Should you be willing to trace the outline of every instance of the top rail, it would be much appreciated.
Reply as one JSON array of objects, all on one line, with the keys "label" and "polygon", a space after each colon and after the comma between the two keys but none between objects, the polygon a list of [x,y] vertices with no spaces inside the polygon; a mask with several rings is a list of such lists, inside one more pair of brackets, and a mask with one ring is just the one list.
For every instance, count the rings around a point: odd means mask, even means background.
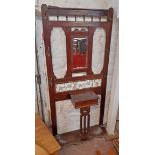
[{"label": "top rail", "polygon": [[[95,17],[102,16],[108,16],[108,11],[110,10],[98,9],[91,9],[75,8],[63,8],[52,6],[48,6],[47,8],[47,12],[50,17],[50,15],[57,16],[97,16]],[[44,7],[43,5],[46,5],[44,4],[41,6]]]}]

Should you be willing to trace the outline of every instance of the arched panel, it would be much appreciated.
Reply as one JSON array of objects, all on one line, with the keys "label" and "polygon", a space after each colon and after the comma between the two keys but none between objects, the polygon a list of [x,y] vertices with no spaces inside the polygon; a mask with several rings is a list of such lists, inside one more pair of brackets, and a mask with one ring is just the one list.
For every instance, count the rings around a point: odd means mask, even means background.
[{"label": "arched panel", "polygon": [[62,28],[53,28],[52,32],[51,33],[51,46],[52,44],[51,49],[52,55],[53,69],[54,73],[57,78],[63,78],[65,76],[67,68],[67,64],[66,49],[66,37],[64,32]]},{"label": "arched panel", "polygon": [[92,70],[94,74],[99,74],[101,71],[103,67],[104,59],[105,44],[106,40],[106,33],[104,29],[102,28],[96,28],[95,33],[94,31],[93,41],[93,45],[92,60]]}]

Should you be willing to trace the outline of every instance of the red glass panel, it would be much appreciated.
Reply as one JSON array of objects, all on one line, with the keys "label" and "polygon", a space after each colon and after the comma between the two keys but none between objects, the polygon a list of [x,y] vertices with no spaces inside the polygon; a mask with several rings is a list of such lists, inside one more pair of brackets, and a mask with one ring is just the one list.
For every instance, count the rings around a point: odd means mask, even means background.
[{"label": "red glass panel", "polygon": [[76,53],[74,53],[73,56],[73,68],[82,68],[86,67],[86,52],[85,54],[81,54],[78,52]]}]

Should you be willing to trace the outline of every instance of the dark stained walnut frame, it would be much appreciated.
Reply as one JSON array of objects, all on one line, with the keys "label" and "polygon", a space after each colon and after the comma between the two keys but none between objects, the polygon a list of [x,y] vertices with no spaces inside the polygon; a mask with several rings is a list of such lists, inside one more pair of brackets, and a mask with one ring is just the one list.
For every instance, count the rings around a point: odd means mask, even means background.
[{"label": "dark stained walnut frame", "polygon": [[[51,114],[52,126],[53,134],[56,135],[57,133],[57,129],[56,106],[56,101],[67,100],[65,99],[70,99],[70,93],[74,94],[88,91],[92,91],[96,93],[101,95],[100,114],[99,125],[103,125],[104,108],[105,104],[106,88],[108,68],[109,58],[110,47],[112,27],[113,13],[113,8],[109,8],[108,10],[86,9],[64,8],[49,6],[42,4],[41,8],[42,12],[43,33],[45,49],[46,60],[47,68],[48,79],[49,91],[50,102]],[[66,37],[66,43],[67,65],[67,69],[65,77],[58,80],[54,74],[53,69],[51,49],[52,44],[50,40],[51,32],[54,27],[59,27],[63,29],[65,33]],[[72,61],[71,32],[72,27],[88,27],[88,47],[87,66],[88,67],[74,70],[72,66]],[[94,74],[92,71],[92,52],[93,38],[94,32],[98,28],[103,28],[106,33],[106,39],[104,55],[104,61],[103,68],[100,74]],[[88,80],[93,80],[96,79],[101,79],[101,86],[97,87],[87,88],[67,91],[61,92],[56,92],[56,85],[69,82],[74,82]],[[66,16],[66,20],[70,16],[75,16],[75,21],[68,21],[69,20],[63,21],[50,21],[48,16]],[[72,77],[72,73],[76,72],[86,72],[85,76]],[[76,21],[77,16],[83,17],[84,21]],[[99,17],[100,21],[94,22],[92,17]],[[91,17],[92,21],[86,21],[85,22],[85,17]],[[101,21],[102,16],[106,17],[108,21]],[[80,32],[78,35],[81,36]]]}]

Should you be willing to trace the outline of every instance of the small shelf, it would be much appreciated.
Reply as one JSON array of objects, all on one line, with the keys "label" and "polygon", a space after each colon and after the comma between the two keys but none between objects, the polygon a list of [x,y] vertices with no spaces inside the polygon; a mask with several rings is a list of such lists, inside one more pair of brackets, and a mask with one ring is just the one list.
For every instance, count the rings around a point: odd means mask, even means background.
[{"label": "small shelf", "polygon": [[71,100],[73,104],[76,109],[79,108],[87,107],[92,106],[98,104],[98,99],[99,97],[92,91],[87,91],[87,92],[75,94],[70,94]]}]

